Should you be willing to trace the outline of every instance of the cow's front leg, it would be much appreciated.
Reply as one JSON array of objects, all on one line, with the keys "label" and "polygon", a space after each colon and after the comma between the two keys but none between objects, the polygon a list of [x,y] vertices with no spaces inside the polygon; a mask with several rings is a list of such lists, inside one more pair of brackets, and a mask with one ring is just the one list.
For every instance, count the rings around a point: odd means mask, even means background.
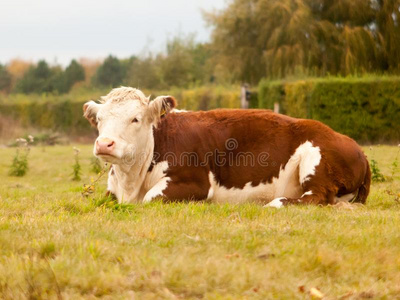
[{"label": "cow's front leg", "polygon": [[171,179],[168,177],[164,177],[155,184],[145,195],[143,199],[143,203],[147,203],[151,202],[154,198],[161,197],[165,197],[164,192],[166,189]]}]

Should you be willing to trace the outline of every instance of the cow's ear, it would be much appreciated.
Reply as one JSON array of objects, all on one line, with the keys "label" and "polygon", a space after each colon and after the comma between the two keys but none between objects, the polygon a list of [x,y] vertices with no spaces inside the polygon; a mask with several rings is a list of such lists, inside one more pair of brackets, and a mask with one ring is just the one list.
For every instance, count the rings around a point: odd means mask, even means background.
[{"label": "cow's ear", "polygon": [[90,101],[85,103],[83,106],[84,117],[89,121],[92,126],[97,127],[97,113],[99,109],[101,104],[97,104],[92,100]]},{"label": "cow's ear", "polygon": [[157,123],[160,119],[161,118],[167,114],[174,108],[177,106],[177,102],[174,97],[170,96],[159,96],[149,103],[149,114],[150,122],[157,124]]}]

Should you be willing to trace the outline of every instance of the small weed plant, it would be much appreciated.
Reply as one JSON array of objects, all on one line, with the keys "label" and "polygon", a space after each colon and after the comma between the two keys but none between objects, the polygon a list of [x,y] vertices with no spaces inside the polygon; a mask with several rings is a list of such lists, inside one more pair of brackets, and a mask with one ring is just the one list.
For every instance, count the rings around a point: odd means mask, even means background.
[{"label": "small weed plant", "polygon": [[92,195],[93,196],[96,190],[96,186],[100,179],[107,173],[108,169],[108,164],[106,163],[100,170],[97,174],[97,178],[93,178],[92,176],[90,184],[85,184],[83,185],[82,194],[86,198]]},{"label": "small weed plant", "polygon": [[79,161],[79,157],[80,151],[78,148],[74,147],[74,157],[75,161],[72,167],[73,168],[72,179],[72,180],[76,181],[80,181],[81,179],[81,166]]},{"label": "small weed plant", "polygon": [[395,158],[391,165],[391,177],[393,181],[398,172],[399,168],[399,157],[398,159],[400,150],[400,143],[398,146],[398,150]]},{"label": "small weed plant", "polygon": [[370,150],[372,151],[372,157],[370,161],[371,177],[372,181],[375,182],[385,182],[386,180],[385,176],[382,173],[379,167],[377,162],[374,158],[374,152],[375,148],[371,147],[370,146]]},{"label": "small weed plant", "polygon": [[29,154],[30,150],[30,145],[34,142],[34,138],[30,135],[29,134],[28,139],[20,138],[16,140],[16,144],[17,146],[15,154],[9,171],[9,175],[12,176],[23,177],[27,172],[29,168],[28,159]]},{"label": "small weed plant", "polygon": [[377,161],[373,159],[372,158],[370,164],[372,176],[372,181],[377,182],[383,182],[385,181],[385,177],[384,176],[381,172],[379,167]]},{"label": "small weed plant", "polygon": [[91,171],[96,174],[99,174],[102,170],[102,165],[100,161],[97,157],[92,157],[91,160]]}]

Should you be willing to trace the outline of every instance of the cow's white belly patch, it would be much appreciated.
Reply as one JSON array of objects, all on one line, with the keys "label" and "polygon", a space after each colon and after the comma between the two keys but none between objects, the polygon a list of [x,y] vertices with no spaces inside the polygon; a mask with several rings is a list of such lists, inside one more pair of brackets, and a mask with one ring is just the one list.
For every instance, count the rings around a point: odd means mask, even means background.
[{"label": "cow's white belly patch", "polygon": [[278,177],[274,177],[271,182],[261,183],[254,187],[251,182],[246,183],[243,188],[227,188],[218,184],[212,172],[209,173],[210,188],[208,194],[208,199],[217,203],[231,203],[236,204],[248,202],[255,202],[265,204],[279,197],[294,198],[300,198],[304,193],[302,185],[305,181],[309,180],[311,176],[315,175],[315,168],[320,164],[321,156],[319,147],[314,147],[311,142],[307,141],[298,147],[295,152],[290,158],[284,167],[281,166]]},{"label": "cow's white belly patch", "polygon": [[256,186],[252,186],[251,182],[246,183],[246,184],[242,189],[233,187],[233,188],[228,189],[225,187],[218,184],[212,172],[209,173],[209,178],[211,186],[208,195],[208,199],[214,202],[219,203],[227,203],[238,204],[242,203],[251,202],[265,203],[273,199],[275,192],[275,188],[274,183],[268,183],[264,184],[262,183]]}]

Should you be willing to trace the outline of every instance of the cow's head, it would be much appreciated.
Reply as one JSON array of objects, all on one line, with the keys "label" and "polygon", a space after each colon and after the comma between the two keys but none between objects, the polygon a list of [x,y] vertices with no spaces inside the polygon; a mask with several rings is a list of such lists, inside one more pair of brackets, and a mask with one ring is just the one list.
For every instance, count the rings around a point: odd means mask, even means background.
[{"label": "cow's head", "polygon": [[101,103],[97,103],[93,101],[86,102],[83,107],[84,115],[94,127],[97,127],[99,135],[95,142],[94,149],[94,154],[105,161],[115,164],[123,164],[137,158],[138,155],[143,155],[146,148],[153,139],[152,127],[157,125],[161,118],[177,105],[174,98],[170,96],[160,96],[151,101],[138,89],[124,87],[114,89],[106,96],[102,97]]}]

